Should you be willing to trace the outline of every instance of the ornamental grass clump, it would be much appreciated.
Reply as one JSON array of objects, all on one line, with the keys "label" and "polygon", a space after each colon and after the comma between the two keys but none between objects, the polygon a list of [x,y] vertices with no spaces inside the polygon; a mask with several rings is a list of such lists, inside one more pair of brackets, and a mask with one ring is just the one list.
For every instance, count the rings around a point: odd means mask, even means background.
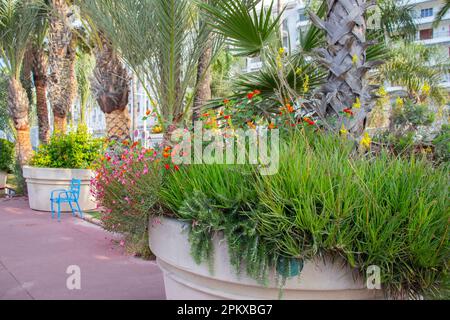
[{"label": "ornamental grass clump", "polygon": [[[449,183],[448,167],[434,167],[424,159],[397,157],[384,153],[376,157],[356,150],[353,141],[301,127],[283,140],[280,147],[280,164],[278,174],[263,177],[252,166],[202,165],[186,166],[168,175],[160,192],[161,201],[176,217],[189,223],[192,254],[198,263],[211,258],[213,236],[221,231],[227,240],[232,263],[238,272],[245,263],[247,274],[262,281],[271,269],[282,270],[279,264],[295,260],[302,262],[318,256],[341,257],[364,277],[369,266],[380,266],[383,290],[391,297],[417,297],[424,294],[445,292],[448,288],[449,235],[448,230],[450,216],[448,187]],[[296,273],[289,270],[283,276]]]}]

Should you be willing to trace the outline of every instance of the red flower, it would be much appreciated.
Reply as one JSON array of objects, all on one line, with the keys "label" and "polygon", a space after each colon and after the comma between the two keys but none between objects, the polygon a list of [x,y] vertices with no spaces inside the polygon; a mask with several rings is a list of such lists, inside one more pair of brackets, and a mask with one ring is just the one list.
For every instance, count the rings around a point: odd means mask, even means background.
[{"label": "red flower", "polygon": [[169,164],[165,164],[165,169],[168,170],[170,169],[170,165]]},{"label": "red flower", "polygon": [[343,110],[343,112],[348,114],[352,116],[354,115],[354,112],[349,108],[347,108]]},{"label": "red flower", "polygon": [[310,125],[313,126],[311,125],[315,125],[315,122],[309,118],[305,117],[307,118],[304,118],[304,121]]},{"label": "red flower", "polygon": [[179,171],[179,166],[177,165],[174,166],[175,171]]},{"label": "red flower", "polygon": [[205,117],[209,117],[211,115],[209,113],[205,113],[201,116]]},{"label": "red flower", "polygon": [[254,95],[258,95],[262,93],[261,92],[260,90],[254,90],[253,93]]},{"label": "red flower", "polygon": [[248,94],[247,97],[249,100],[253,99],[253,98],[255,95],[256,94],[252,92]]},{"label": "red flower", "polygon": [[231,115],[226,115],[225,114],[224,119],[229,120],[227,119],[231,119]]},{"label": "red flower", "polygon": [[229,104],[230,100],[226,99],[225,98],[223,102],[225,105]]}]

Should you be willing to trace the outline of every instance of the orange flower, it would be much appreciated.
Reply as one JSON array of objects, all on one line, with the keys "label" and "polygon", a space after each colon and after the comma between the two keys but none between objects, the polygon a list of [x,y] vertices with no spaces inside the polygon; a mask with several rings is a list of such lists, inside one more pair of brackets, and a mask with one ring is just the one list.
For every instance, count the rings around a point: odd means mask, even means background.
[{"label": "orange flower", "polygon": [[169,152],[172,148],[169,146],[168,146],[164,148],[164,152]]},{"label": "orange flower", "polygon": [[253,121],[248,121],[247,123],[248,127],[252,129],[256,129],[256,126]]},{"label": "orange flower", "polygon": [[164,158],[169,158],[170,157],[170,153],[166,152],[164,152],[163,155]]},{"label": "orange flower", "polygon": [[151,110],[148,109],[146,112],[146,114],[148,117],[151,113]]},{"label": "orange flower", "polygon": [[226,105],[230,103],[230,100],[226,99],[224,99],[223,103]]},{"label": "orange flower", "polygon": [[128,146],[129,145],[129,141],[127,140],[125,140],[121,143],[125,146]]},{"label": "orange flower", "polygon": [[293,113],[295,111],[292,105],[288,103],[287,105],[286,103],[286,108],[289,113]]},{"label": "orange flower", "polygon": [[268,125],[268,129],[271,130],[275,129],[276,127],[277,126],[273,123],[271,123]]},{"label": "orange flower", "polygon": [[254,95],[258,95],[262,93],[261,92],[260,90],[255,90],[253,91]]},{"label": "orange flower", "polygon": [[205,113],[201,116],[205,117],[209,117],[211,115],[209,113]]}]

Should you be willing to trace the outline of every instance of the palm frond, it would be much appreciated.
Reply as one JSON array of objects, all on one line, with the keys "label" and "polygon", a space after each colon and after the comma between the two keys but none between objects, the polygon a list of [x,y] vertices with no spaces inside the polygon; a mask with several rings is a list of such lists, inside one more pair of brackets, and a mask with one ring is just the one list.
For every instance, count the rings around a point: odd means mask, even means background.
[{"label": "palm frond", "polygon": [[262,7],[258,10],[256,6],[260,1],[222,0],[216,1],[210,4],[200,3],[199,5],[204,11],[208,19],[209,24],[213,27],[214,31],[224,37],[236,55],[245,56],[253,56],[257,55],[270,43],[279,42],[279,23],[282,13],[273,18],[273,9],[274,2],[273,0],[267,8]]}]

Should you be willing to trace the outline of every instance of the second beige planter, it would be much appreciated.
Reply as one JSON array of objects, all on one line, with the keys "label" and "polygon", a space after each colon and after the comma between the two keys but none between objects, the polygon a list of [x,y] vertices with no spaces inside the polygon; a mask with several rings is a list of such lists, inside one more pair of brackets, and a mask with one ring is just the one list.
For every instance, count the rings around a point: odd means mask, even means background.
[{"label": "second beige planter", "polygon": [[0,171],[0,189],[2,189],[6,187],[7,181],[7,173],[2,171]]},{"label": "second beige planter", "polygon": [[[79,203],[82,210],[87,211],[92,210],[96,208],[96,204],[90,192],[90,181],[93,175],[92,170],[71,169],[37,168],[25,166],[23,169],[23,175],[26,180],[28,193],[29,203],[31,209],[39,211],[51,211],[50,200],[51,191],[58,189],[68,189],[72,179],[81,179],[81,186]],[[66,212],[71,211],[69,205],[63,203],[62,207],[62,211]]]},{"label": "second beige planter", "polygon": [[[197,265],[190,255],[190,245],[188,239],[187,224],[173,219],[163,218],[155,218],[150,221],[150,246],[152,251],[156,256],[159,267],[163,270],[166,294],[167,298],[176,300],[223,299],[243,300],[252,299],[264,300],[269,299],[279,299],[280,295],[279,283],[275,279],[274,272],[267,286],[262,286],[256,281],[242,274],[238,276],[231,265],[226,241],[218,236],[214,241],[214,258],[213,275],[206,263]],[[318,259],[306,262],[299,276],[288,280],[282,291],[281,299],[378,299],[383,297],[383,292],[378,290],[367,290],[363,279],[357,277],[356,272],[340,261]]]}]

